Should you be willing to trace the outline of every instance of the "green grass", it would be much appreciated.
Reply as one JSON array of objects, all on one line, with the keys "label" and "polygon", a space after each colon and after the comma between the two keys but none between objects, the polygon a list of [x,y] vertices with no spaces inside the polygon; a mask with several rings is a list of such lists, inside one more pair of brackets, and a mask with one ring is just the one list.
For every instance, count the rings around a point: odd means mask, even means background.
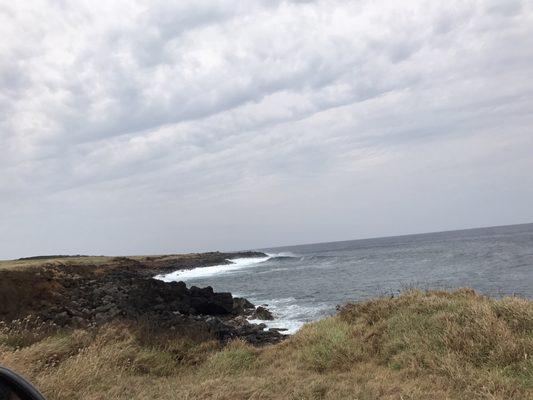
[{"label": "green grass", "polygon": [[253,348],[241,341],[238,340],[231,343],[225,348],[213,355],[205,365],[206,371],[209,374],[222,375],[233,375],[241,373],[245,371],[249,371],[256,367],[257,353]]},{"label": "green grass", "polygon": [[350,325],[342,321],[330,318],[305,326],[296,341],[299,349],[299,357],[302,367],[314,370],[320,372],[345,368],[349,366],[351,361],[357,359],[359,350],[359,346],[355,345],[345,346],[350,340]]}]

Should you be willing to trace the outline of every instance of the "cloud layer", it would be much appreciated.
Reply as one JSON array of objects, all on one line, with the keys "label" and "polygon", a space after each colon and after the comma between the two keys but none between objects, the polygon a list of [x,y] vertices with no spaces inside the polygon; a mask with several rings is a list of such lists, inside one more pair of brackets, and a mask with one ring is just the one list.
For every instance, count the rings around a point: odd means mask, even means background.
[{"label": "cloud layer", "polygon": [[533,221],[533,6],[527,1],[311,1],[125,1],[103,2],[49,0],[26,2],[0,2],[0,248],[0,258],[42,253],[155,253],[222,248],[233,249]]}]

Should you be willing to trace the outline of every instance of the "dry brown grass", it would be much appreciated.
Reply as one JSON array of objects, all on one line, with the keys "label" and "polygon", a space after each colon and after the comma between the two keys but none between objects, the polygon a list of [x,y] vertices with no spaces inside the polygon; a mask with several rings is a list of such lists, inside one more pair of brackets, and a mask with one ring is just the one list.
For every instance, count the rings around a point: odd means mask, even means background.
[{"label": "dry brown grass", "polygon": [[91,256],[87,257],[77,257],[61,258],[35,259],[11,260],[0,260],[0,270],[18,270],[41,266],[45,264],[66,265],[64,264],[75,265],[99,265],[107,263],[112,259],[112,257],[100,256]]},{"label": "dry brown grass", "polygon": [[211,253],[184,253],[182,254],[154,255],[120,256],[78,256],[39,258],[33,259],[29,258],[17,260],[0,260],[0,270],[20,270],[42,266],[46,264],[57,265],[82,266],[86,265],[97,266],[112,265],[114,259],[119,258],[125,258],[137,261],[150,263],[165,262],[175,262],[185,264],[195,261],[203,260]]},{"label": "dry brown grass", "polygon": [[533,302],[515,298],[492,300],[465,289],[451,293],[410,291],[397,298],[377,300],[345,306],[337,316],[307,325],[292,338],[276,346],[256,349],[238,340],[223,348],[216,343],[156,334],[149,330],[124,324],[113,324],[91,331],[56,332],[15,349],[9,332],[0,335],[0,362],[21,371],[34,381],[50,399],[369,399],[533,399]]},{"label": "dry brown grass", "polygon": [[[112,263],[114,256],[81,256],[79,257],[61,257],[57,258],[53,257],[47,258],[13,260],[0,260],[0,270],[21,270],[35,267],[39,267],[45,264],[58,265],[82,266],[87,265],[98,266]],[[181,261],[185,261],[199,257],[199,254],[192,253],[190,254],[162,255],[160,256],[127,256],[127,258],[138,261],[157,260],[166,261],[170,260]]]}]

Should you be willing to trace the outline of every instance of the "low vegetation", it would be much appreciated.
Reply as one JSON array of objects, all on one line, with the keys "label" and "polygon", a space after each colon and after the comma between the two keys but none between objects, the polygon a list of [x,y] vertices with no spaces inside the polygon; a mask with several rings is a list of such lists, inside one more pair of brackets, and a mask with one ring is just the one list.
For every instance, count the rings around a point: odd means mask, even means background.
[{"label": "low vegetation", "polygon": [[290,339],[274,346],[255,348],[241,341],[234,341],[225,346],[213,341],[202,341],[166,333],[156,333],[148,327],[117,322],[89,330],[49,331],[46,326],[30,329],[24,322],[2,326],[0,336],[0,362],[25,374],[51,399],[379,399],[533,399],[533,302],[519,298],[489,299],[466,288],[451,293],[410,291],[395,298],[386,298],[344,306],[337,315],[305,326]]}]

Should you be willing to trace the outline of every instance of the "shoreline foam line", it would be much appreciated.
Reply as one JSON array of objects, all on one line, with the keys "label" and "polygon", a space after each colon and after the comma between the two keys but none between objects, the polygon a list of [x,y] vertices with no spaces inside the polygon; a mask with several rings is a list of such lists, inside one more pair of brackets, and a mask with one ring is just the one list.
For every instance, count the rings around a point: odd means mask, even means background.
[{"label": "shoreline foam line", "polygon": [[232,264],[225,264],[206,267],[200,267],[192,269],[188,269],[178,270],[168,274],[154,276],[154,278],[165,282],[169,282],[189,279],[196,278],[200,278],[218,275],[231,271],[239,270],[248,266],[260,263],[266,261],[272,257],[269,256],[265,257],[228,259]]}]

